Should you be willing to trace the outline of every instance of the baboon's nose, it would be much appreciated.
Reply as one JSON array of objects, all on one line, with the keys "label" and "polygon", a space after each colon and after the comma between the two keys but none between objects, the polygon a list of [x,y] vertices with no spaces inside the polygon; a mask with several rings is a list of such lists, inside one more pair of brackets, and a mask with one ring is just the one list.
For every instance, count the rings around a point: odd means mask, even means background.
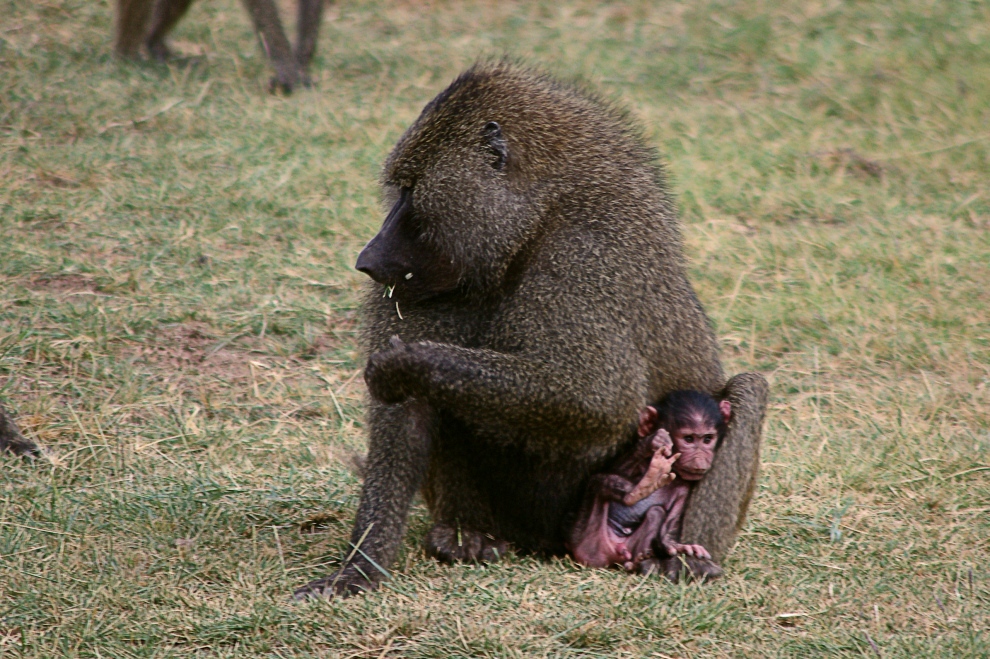
[{"label": "baboon's nose", "polygon": [[369,254],[369,250],[367,246],[359,255],[355,265],[356,270],[367,275],[379,283],[384,283],[381,271],[378,265],[377,260],[373,254]]}]

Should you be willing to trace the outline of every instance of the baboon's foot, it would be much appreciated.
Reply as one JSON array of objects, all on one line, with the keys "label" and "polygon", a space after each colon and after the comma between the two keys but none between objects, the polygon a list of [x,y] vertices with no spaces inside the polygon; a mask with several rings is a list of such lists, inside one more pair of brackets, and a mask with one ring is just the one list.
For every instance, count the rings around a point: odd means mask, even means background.
[{"label": "baboon's foot", "polygon": [[645,561],[640,564],[639,574],[655,573],[663,575],[673,583],[678,583],[682,577],[691,580],[709,581],[722,576],[723,572],[722,568],[709,559],[699,558],[683,554],[661,559],[650,559],[651,564],[647,566]]},{"label": "baboon's foot", "polygon": [[272,93],[283,93],[289,96],[300,83],[300,75],[298,70],[294,66],[276,66],[276,71],[269,82],[269,91]]},{"label": "baboon's foot", "polygon": [[723,570],[717,564],[710,560],[697,558],[685,555],[680,555],[659,559],[652,557],[639,561],[635,566],[635,570],[638,574],[646,576],[651,575],[662,575],[674,583],[678,583],[683,574],[686,579],[697,580],[710,580],[718,578],[723,574]]},{"label": "baboon's foot", "polygon": [[652,557],[648,557],[625,567],[630,572],[635,572],[640,575],[644,576],[657,575],[662,572],[662,561]]},{"label": "baboon's foot", "polygon": [[153,61],[160,63],[165,63],[171,56],[171,52],[165,43],[164,39],[157,40],[150,40],[145,44]]},{"label": "baboon's foot", "polygon": [[495,562],[505,555],[508,549],[508,543],[481,532],[455,528],[447,524],[437,523],[428,533],[425,539],[425,548],[427,555],[445,563],[451,564],[457,562]]},{"label": "baboon's foot", "polygon": [[352,566],[350,566],[328,576],[314,580],[294,591],[293,598],[298,601],[310,598],[317,598],[321,597],[328,598],[336,596],[343,597],[360,594],[374,590],[378,587],[377,581],[370,579],[368,574]]}]

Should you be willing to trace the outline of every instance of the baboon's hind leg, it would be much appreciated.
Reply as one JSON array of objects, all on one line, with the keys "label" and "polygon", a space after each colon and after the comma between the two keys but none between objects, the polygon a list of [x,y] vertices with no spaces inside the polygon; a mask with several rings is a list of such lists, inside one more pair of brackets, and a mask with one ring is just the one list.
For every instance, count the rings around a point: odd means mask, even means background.
[{"label": "baboon's hind leg", "polygon": [[166,61],[170,55],[169,51],[165,42],[165,38],[187,11],[193,0],[157,0],[155,4],[151,27],[148,33],[146,44],[149,52],[153,59],[160,62]]},{"label": "baboon's hind leg", "polygon": [[126,59],[136,59],[139,55],[141,45],[145,37],[149,19],[151,15],[154,0],[117,0],[116,7],[115,42],[115,51],[117,56]]},{"label": "baboon's hind leg", "polygon": [[308,70],[315,52],[324,6],[324,0],[299,0],[298,7],[298,40],[296,48],[296,60],[303,79],[304,84],[309,84]]},{"label": "baboon's hind leg", "polygon": [[694,488],[684,514],[681,536],[681,542],[701,544],[711,553],[715,562],[720,563],[728,553],[744,520],[756,482],[759,464],[762,425],[766,410],[769,386],[761,374],[744,372],[730,379],[724,390],[725,397],[732,403],[732,415],[727,433],[715,456],[711,471]]},{"label": "baboon's hind leg", "polygon": [[274,0],[242,0],[250,15],[263,47],[273,66],[275,73],[270,82],[271,91],[279,90],[290,94],[299,82],[299,73],[297,64],[277,10]]}]

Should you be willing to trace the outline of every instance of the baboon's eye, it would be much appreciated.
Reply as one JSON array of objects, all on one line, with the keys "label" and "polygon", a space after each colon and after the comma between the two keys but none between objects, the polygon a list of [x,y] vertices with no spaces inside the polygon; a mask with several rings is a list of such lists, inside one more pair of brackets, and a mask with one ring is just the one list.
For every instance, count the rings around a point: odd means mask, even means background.
[{"label": "baboon's eye", "polygon": [[497,122],[491,121],[486,123],[482,132],[485,141],[488,148],[496,158],[492,163],[492,167],[497,170],[502,170],[507,162],[508,156],[508,150],[506,142],[502,134],[500,125]]}]

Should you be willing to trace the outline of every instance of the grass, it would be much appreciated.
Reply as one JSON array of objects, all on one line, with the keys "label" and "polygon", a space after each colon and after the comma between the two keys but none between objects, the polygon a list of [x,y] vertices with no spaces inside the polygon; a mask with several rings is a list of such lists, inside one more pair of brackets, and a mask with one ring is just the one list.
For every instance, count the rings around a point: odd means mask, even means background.
[{"label": "grass", "polygon": [[[433,2],[340,0],[329,9],[314,67],[316,88],[285,99],[265,93],[269,71],[241,7],[232,0],[197,3],[174,35],[182,59],[167,67],[118,63],[110,57],[111,8],[107,0],[0,1],[0,398],[49,454],[33,463],[0,456],[0,657],[444,657],[989,656],[990,643],[990,5],[976,1],[806,2]],[[719,331],[729,371],[760,370],[773,382],[761,478],[747,523],[718,583],[684,586],[513,555],[499,565],[445,567],[424,558],[418,545],[429,519],[419,504],[392,580],[373,595],[344,601],[290,603],[291,588],[331,570],[344,553],[360,485],[347,462],[363,446],[361,358],[356,349],[357,252],[382,220],[375,183],[383,156],[428,99],[478,56],[505,51],[590,83],[633,110],[669,164],[681,208],[693,280]]]}]

